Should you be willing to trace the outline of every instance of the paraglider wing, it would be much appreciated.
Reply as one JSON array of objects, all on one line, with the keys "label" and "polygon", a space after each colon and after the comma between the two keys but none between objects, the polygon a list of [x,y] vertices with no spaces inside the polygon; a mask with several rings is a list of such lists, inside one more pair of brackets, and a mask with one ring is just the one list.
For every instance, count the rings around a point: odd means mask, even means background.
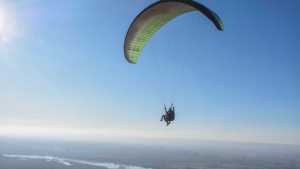
[{"label": "paraglider wing", "polygon": [[124,48],[125,57],[129,63],[136,63],[140,55],[142,50],[145,45],[153,35],[156,32],[164,25],[170,21],[178,16],[188,12],[197,11],[201,12],[203,14],[212,21],[218,30],[223,30],[223,23],[217,14],[212,11],[203,5],[199,3],[192,0],[161,0],[151,5],[142,11],[134,20],[130,26],[125,39]]}]

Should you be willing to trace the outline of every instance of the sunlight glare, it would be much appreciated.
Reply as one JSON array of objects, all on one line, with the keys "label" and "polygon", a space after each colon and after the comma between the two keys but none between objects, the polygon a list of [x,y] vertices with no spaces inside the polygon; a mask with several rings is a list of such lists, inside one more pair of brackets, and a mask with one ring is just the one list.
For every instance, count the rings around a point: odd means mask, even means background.
[{"label": "sunlight glare", "polygon": [[15,20],[13,16],[9,10],[0,5],[0,43],[5,44],[11,41],[16,35],[16,33],[15,28],[16,28],[15,24]]}]

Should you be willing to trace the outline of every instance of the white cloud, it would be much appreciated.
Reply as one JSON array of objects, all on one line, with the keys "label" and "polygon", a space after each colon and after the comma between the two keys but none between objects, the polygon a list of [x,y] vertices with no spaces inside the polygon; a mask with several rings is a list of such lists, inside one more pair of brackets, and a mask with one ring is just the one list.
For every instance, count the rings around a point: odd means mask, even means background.
[{"label": "white cloud", "polygon": [[75,159],[62,158],[51,156],[30,155],[11,154],[4,154],[1,156],[8,158],[15,158],[25,160],[29,159],[30,160],[45,160],[48,162],[55,162],[68,166],[72,166],[72,163],[74,163],[92,166],[97,167],[104,167],[108,169],[121,169],[119,168],[126,169],[152,169],[150,168],[146,168],[138,166],[127,165],[114,163],[106,162],[94,162],[81,160]]}]

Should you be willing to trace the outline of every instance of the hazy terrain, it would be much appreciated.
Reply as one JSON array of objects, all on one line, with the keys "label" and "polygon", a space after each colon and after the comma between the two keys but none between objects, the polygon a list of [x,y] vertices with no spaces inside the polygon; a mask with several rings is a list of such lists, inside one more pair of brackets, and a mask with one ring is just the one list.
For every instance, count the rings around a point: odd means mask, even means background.
[{"label": "hazy terrain", "polygon": [[75,142],[45,141],[46,140],[33,141],[29,139],[16,139],[0,138],[0,169],[65,169],[69,168],[76,169],[95,169],[93,168],[103,169],[107,168],[112,169],[143,169],[147,168],[158,169],[300,169],[300,146],[283,145],[249,144],[229,143],[215,142],[200,142],[197,144],[184,144],[184,142],[179,142],[178,144],[168,145],[164,143],[158,144],[159,143],[136,144],[98,143],[91,144]]}]

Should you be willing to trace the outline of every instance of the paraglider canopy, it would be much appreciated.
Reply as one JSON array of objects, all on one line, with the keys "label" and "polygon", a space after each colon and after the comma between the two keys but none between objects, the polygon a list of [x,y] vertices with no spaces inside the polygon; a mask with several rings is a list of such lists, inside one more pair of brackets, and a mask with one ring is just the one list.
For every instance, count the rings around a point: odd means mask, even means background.
[{"label": "paraglider canopy", "polygon": [[145,45],[154,34],[156,32],[164,25],[173,19],[180,15],[184,14],[188,12],[197,11],[203,14],[210,20],[211,20],[218,30],[222,31],[224,29],[223,22],[217,14],[198,2],[191,0],[161,0],[144,9],[134,20],[130,26],[127,33],[125,40],[124,47],[124,52],[126,60],[130,63],[136,63],[140,55],[142,50]]}]

